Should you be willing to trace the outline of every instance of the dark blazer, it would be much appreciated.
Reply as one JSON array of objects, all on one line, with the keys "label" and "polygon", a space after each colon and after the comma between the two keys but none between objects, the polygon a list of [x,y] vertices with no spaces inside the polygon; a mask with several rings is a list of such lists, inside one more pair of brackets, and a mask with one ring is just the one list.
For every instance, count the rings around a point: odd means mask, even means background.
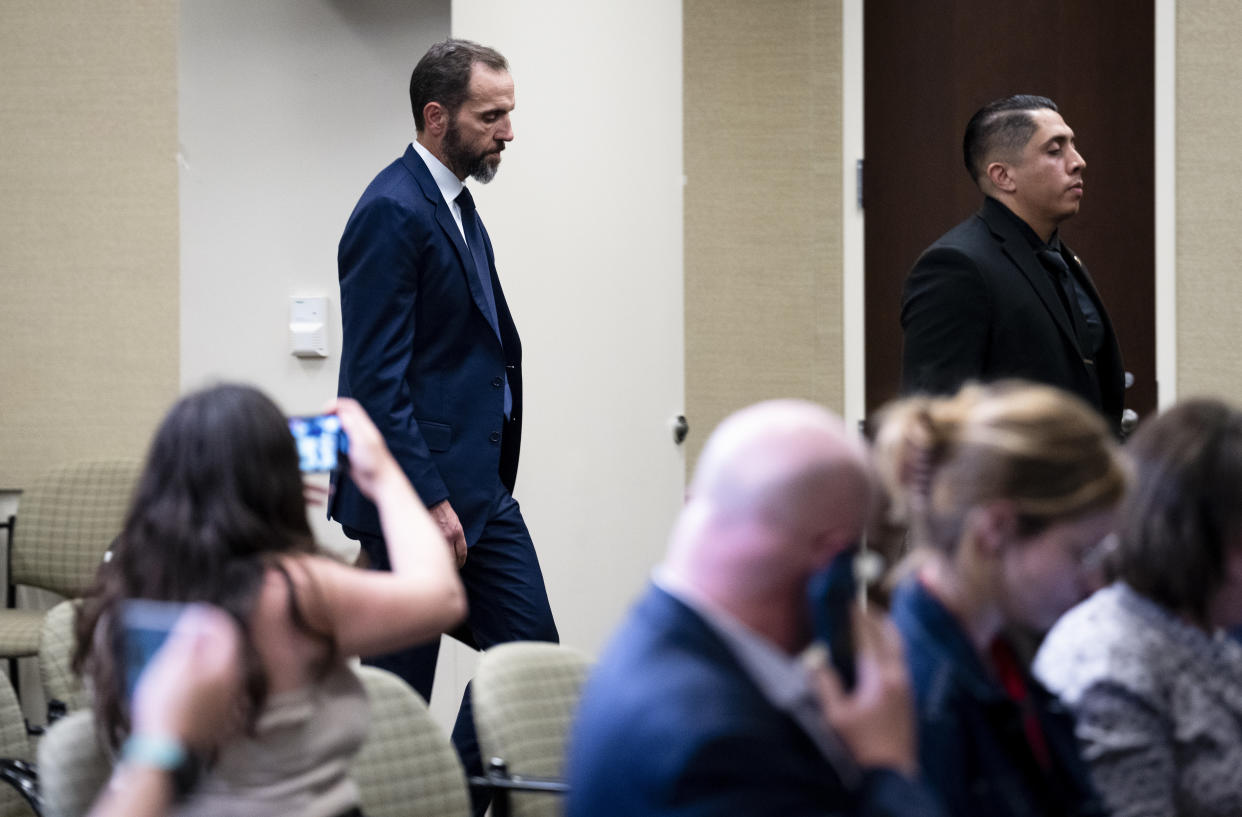
[{"label": "dark blazer", "polygon": [[979,212],[945,234],[921,255],[906,281],[901,312],[903,334],[902,392],[954,393],[967,380],[988,381],[1013,377],[1053,385],[1078,395],[1103,413],[1115,430],[1119,428],[1123,406],[1124,374],[1120,352],[1107,312],[1085,267],[1067,247],[1063,248],[1072,273],[1091,298],[1101,318],[1105,337],[1093,366],[1085,361],[1069,319],[1054,284],[1013,215],[989,197]]},{"label": "dark blazer", "polygon": [[[487,319],[487,303],[474,271],[472,257],[429,170],[411,145],[403,157],[385,168],[366,189],[347,223],[338,252],[344,344],[339,380],[339,395],[355,397],[369,413],[424,503],[429,506],[448,498],[462,523],[468,545],[475,542],[502,486],[512,492],[517,471],[522,411],[521,344],[497,277],[491,242],[483,231],[503,346]],[[377,536],[381,534],[376,509],[360,493],[345,473],[338,481],[330,515],[344,525]],[[506,370],[513,400],[511,422],[503,423],[503,387]]]},{"label": "dark blazer", "polygon": [[1036,761],[1025,732],[1024,713],[993,678],[954,616],[913,578],[902,584],[893,598],[892,617],[905,642],[919,717],[920,764],[925,780],[941,796],[946,812],[957,817],[1105,817],[1106,813],[1090,781],[1076,741],[1072,716],[1046,689],[1025,672],[1024,679],[1031,711],[1037,719],[1051,758],[1051,771],[1045,771]]},{"label": "dark blazer", "polygon": [[857,788],[848,791],[838,774],[792,717],[774,707],[746,673],[727,646],[695,612],[659,588],[652,587],[634,608],[606,650],[585,686],[567,754],[569,786],[567,817],[624,817],[666,815],[680,817],[855,814],[878,815],[935,815],[939,813],[926,789],[890,770],[867,770]]}]

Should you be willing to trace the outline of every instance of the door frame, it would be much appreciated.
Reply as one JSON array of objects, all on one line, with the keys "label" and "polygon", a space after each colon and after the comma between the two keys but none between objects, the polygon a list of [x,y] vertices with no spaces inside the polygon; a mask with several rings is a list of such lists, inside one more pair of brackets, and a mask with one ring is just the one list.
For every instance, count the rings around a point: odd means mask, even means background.
[{"label": "door frame", "polygon": [[[842,124],[842,210],[843,338],[846,421],[852,425],[865,418],[865,273],[864,210],[858,206],[857,162],[863,156],[864,88],[864,0],[842,0]],[[1174,403],[1177,397],[1176,270],[1176,70],[1176,0],[1155,0],[1155,305],[1155,344],[1158,405],[1161,411]]]}]

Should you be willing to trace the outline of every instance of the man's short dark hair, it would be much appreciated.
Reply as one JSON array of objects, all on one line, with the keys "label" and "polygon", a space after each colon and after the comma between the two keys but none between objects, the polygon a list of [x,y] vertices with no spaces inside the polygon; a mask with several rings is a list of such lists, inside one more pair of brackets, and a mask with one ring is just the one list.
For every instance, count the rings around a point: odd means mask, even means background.
[{"label": "man's short dark hair", "polygon": [[494,49],[463,39],[449,39],[432,46],[420,60],[412,72],[410,83],[410,98],[417,132],[422,132],[424,128],[423,108],[431,101],[439,102],[451,115],[455,114],[468,97],[468,89],[472,68],[475,63],[481,63],[496,71],[508,71],[508,63],[504,56]]},{"label": "man's short dark hair", "polygon": [[1115,558],[1116,573],[1136,591],[1173,611],[1205,619],[1209,602],[1226,581],[1225,563],[1242,529],[1242,414],[1218,399],[1187,400],[1143,424],[1125,447],[1134,462],[1135,483],[1123,506],[1119,546]]},{"label": "man's short dark hair", "polygon": [[1021,94],[993,101],[983,107],[973,115],[967,126],[963,142],[964,165],[977,184],[985,172],[990,158],[998,154],[1012,156],[1021,152],[1036,130],[1036,125],[1030,113],[1042,109],[1058,110],[1057,105],[1050,99],[1042,96]]}]

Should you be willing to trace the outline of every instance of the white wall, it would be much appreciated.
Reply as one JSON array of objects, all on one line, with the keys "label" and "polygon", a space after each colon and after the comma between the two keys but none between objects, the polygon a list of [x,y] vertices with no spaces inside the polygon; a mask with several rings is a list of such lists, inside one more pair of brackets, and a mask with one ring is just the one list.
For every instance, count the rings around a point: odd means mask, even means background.
[{"label": "white wall", "polygon": [[498,253],[498,267],[523,338],[526,399],[522,461],[517,492],[541,557],[563,640],[593,650],[599,646],[661,553],[684,491],[684,464],[669,427],[683,402],[681,4],[659,0],[613,3],[543,0],[518,4],[501,0],[453,0],[452,34],[493,45],[508,57],[516,83],[515,140],[495,181],[475,195]]},{"label": "white wall", "polygon": [[[472,188],[492,238],[505,291],[523,339],[526,402],[522,461],[517,493],[536,544],[563,640],[592,652],[602,644],[658,559],[682,496],[685,464],[668,427],[683,401],[681,158],[681,5],[660,0],[601,4],[548,0],[520,3],[460,1],[451,4],[452,33],[495,46],[509,57],[517,87],[516,138],[494,183]],[[289,411],[312,411],[335,392],[340,344],[335,248],[346,218],[369,179],[402,151],[413,134],[407,91],[409,72],[429,44],[449,33],[448,2],[397,3],[356,0],[182,0],[180,61],[182,338],[181,367],[184,388],[226,376],[259,383]],[[288,298],[295,295],[328,295],[332,317],[329,359],[306,362],[288,356],[286,334]],[[475,659],[460,648],[444,649],[431,708],[447,724]],[[318,534],[334,543],[346,540],[324,524]]]},{"label": "white wall", "polygon": [[[498,269],[523,339],[525,408],[522,460],[516,492],[537,547],[562,641],[595,653],[615,626],[660,557],[684,491],[684,457],[671,439],[670,422],[683,409],[682,195],[681,4],[662,0],[610,3],[551,0],[517,3],[500,0],[453,0],[452,35],[487,43],[507,55],[516,84],[515,140],[494,183],[473,188],[497,252]],[[457,650],[459,680],[469,673],[472,659]]]},{"label": "white wall", "polygon": [[[179,63],[179,110],[181,234],[181,382],[184,390],[225,378],[258,383],[290,413],[313,413],[335,394],[340,350],[340,322],[336,264],[337,242],[352,207],[370,179],[402,152],[414,133],[408,100],[409,70],[429,45],[449,35],[449,0],[395,3],[372,0],[182,0]],[[321,294],[329,297],[329,358],[320,360],[295,359],[288,350],[289,298]],[[311,516],[320,540],[347,553],[357,550],[320,512]]]}]

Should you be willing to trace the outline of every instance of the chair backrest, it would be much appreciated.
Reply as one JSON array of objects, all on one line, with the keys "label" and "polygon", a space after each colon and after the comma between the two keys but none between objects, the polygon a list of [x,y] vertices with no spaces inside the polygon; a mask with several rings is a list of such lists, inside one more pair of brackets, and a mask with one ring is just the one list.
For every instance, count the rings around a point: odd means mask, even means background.
[{"label": "chair backrest", "polygon": [[471,812],[464,770],[448,738],[432,718],[426,704],[414,690],[396,675],[374,667],[362,666],[355,669],[367,690],[371,706],[371,725],[368,737],[352,766],[352,775],[361,790],[362,810],[368,817],[464,817]]},{"label": "chair backrest", "polygon": [[[501,757],[512,775],[563,778],[566,739],[591,662],[582,652],[561,645],[532,642],[512,642],[493,647],[482,655],[472,686],[473,708],[480,748],[485,766],[492,757]],[[512,799],[512,815],[560,815],[559,798],[545,794],[515,794]]]},{"label": "chair backrest", "polygon": [[112,760],[97,740],[93,714],[88,708],[71,713],[53,724],[39,742],[38,753],[39,780],[45,817],[79,817],[87,812],[111,774]]},{"label": "chair backrest", "polygon": [[83,596],[94,579],[99,563],[121,529],[140,466],[136,459],[110,459],[78,462],[56,468],[32,481],[23,491],[20,499],[13,543],[11,584],[39,587],[69,598]]},{"label": "chair backrest", "polygon": [[45,696],[48,702],[61,701],[69,712],[88,706],[88,701],[81,679],[70,669],[75,642],[74,627],[79,600],[66,600],[55,605],[47,613],[43,621],[40,639],[38,666]]}]

